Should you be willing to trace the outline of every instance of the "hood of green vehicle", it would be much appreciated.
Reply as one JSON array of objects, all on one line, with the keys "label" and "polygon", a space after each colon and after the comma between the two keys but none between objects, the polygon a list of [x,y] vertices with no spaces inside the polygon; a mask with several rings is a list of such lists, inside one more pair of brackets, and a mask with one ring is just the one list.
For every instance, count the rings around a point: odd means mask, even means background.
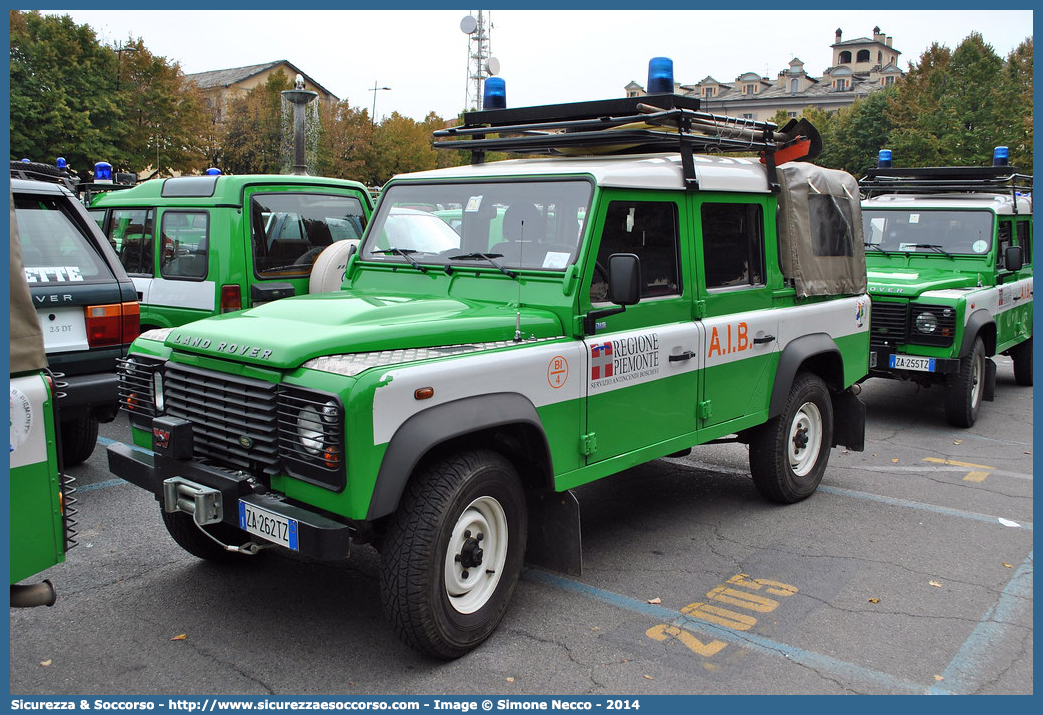
[{"label": "hood of green vehicle", "polygon": [[871,267],[867,272],[869,295],[916,297],[927,291],[944,289],[973,287],[977,285],[977,275],[971,275],[927,268],[919,268],[907,267],[899,268]]},{"label": "hood of green vehicle", "polygon": [[[340,292],[294,297],[276,301],[237,313],[205,319],[173,329],[166,339],[166,345],[174,349],[283,369],[296,367],[310,359],[327,355],[511,340],[515,335],[519,312],[517,306],[447,298],[413,298],[352,294]],[[553,314],[545,310],[523,307],[520,312],[522,334],[526,337],[556,337],[562,334],[561,324]]]}]

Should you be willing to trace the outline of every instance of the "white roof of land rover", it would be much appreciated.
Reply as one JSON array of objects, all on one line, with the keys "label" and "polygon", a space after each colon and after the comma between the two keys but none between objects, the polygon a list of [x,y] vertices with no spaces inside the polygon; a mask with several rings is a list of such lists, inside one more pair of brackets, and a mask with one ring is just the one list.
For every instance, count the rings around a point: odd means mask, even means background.
[{"label": "white roof of land rover", "polygon": [[[892,209],[907,210],[919,208],[928,209],[971,210],[989,210],[1001,215],[1010,215],[1014,213],[1014,201],[1009,193],[936,193],[932,194],[885,194],[872,197],[862,202],[863,209]],[[1032,195],[1019,195],[1017,201],[1017,215],[1032,215]]]},{"label": "white roof of land rover", "polygon": [[[560,157],[508,160],[398,175],[394,179],[427,180],[477,179],[526,176],[591,176],[598,185],[604,187],[667,190],[683,190],[684,186],[680,155],[675,153],[629,155]],[[714,155],[694,155],[695,169],[701,191],[726,191],[750,193],[768,193],[766,167],[756,159]]]}]

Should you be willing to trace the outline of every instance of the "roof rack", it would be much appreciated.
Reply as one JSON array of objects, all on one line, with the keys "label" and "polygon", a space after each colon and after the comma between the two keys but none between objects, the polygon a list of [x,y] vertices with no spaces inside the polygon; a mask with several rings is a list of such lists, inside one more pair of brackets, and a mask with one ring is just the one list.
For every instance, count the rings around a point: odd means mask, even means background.
[{"label": "roof rack", "polygon": [[924,193],[977,193],[1010,194],[1016,211],[1018,194],[1032,194],[1033,175],[1020,174],[1011,166],[991,166],[985,167],[955,166],[951,167],[886,168],[869,169],[866,176],[859,181],[859,186],[866,198],[883,194]]},{"label": "roof rack", "polygon": [[[817,131],[805,120],[792,120],[780,131],[775,123],[700,112],[700,99],[672,94],[658,94],[607,100],[507,109],[496,109],[464,113],[463,125],[434,132],[434,136],[451,140],[434,142],[434,148],[471,150],[471,164],[484,163],[486,152],[497,151],[524,154],[563,155],[595,154],[612,155],[658,152],[680,152],[686,189],[697,190],[698,182],[694,168],[693,152],[760,152],[768,170],[769,185],[777,192],[776,163],[796,159],[811,160],[821,151],[821,140]],[[777,154],[780,150],[792,148],[787,154]]]}]

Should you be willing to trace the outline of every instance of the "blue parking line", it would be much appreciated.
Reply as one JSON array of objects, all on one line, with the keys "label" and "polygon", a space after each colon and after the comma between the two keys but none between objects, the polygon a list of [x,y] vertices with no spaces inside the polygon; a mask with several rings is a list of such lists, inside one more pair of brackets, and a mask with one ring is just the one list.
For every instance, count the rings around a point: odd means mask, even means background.
[{"label": "blue parking line", "polygon": [[[977,513],[912,501],[822,485],[820,485],[818,491],[841,496],[846,496],[878,502],[894,506],[899,506],[931,512],[948,516],[954,516],[994,524],[1001,524],[998,516]],[[1033,531],[1033,522],[1023,522],[1017,521],[1018,526],[1029,531]]]},{"label": "blue parking line", "polygon": [[691,631],[705,633],[708,637],[728,642],[768,655],[780,657],[812,669],[825,672],[845,678],[848,682],[869,684],[908,694],[923,694],[927,692],[927,686],[908,681],[896,676],[867,668],[750,633],[737,631],[687,616],[683,613],[594,587],[562,576],[539,570],[526,568],[525,578],[555,587],[589,596],[613,606],[648,616],[660,622],[679,625]]},{"label": "blue parking line", "polygon": [[117,486],[129,483],[119,477],[105,481],[81,485],[77,485],[75,488],[76,493],[81,493],[109,487]]},{"label": "blue parking line", "polygon": [[932,687],[928,692],[932,694],[971,694],[979,684],[972,679],[988,661],[989,652],[1012,630],[1018,627],[1013,622],[1018,610],[1025,607],[1032,608],[1033,552],[1030,552],[1001,593],[996,603],[986,611],[981,620],[942,674],[944,687]]}]

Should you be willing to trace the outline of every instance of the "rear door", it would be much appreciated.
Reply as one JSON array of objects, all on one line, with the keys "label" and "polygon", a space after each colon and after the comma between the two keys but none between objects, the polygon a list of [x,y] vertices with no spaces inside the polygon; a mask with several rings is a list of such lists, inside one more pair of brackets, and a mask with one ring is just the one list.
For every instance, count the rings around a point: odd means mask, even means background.
[{"label": "rear door", "polygon": [[694,218],[701,241],[696,242],[698,254],[696,260],[700,299],[706,302],[703,321],[706,338],[704,353],[705,369],[702,373],[702,427],[718,425],[767,409],[777,356],[778,316],[772,307],[772,289],[769,285],[766,251],[770,248],[774,254],[774,214],[769,212],[763,197],[709,194],[692,197]]}]

